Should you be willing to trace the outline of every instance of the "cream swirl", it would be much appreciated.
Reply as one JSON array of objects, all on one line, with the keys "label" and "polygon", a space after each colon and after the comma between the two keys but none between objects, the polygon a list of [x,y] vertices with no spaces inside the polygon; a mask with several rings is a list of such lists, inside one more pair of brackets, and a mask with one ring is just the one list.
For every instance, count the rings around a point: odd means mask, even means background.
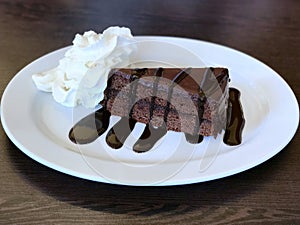
[{"label": "cream swirl", "polygon": [[134,49],[134,41],[130,29],[123,27],[110,27],[103,32],[98,34],[93,31],[87,31],[82,35],[76,34],[71,47],[60,61],[58,66],[50,70],[32,75],[32,78],[35,84],[38,89],[47,92],[51,92],[55,100],[63,105],[71,107],[82,105],[86,107],[94,107],[103,99],[109,73],[112,68],[117,67],[126,67],[129,63],[129,58]]}]

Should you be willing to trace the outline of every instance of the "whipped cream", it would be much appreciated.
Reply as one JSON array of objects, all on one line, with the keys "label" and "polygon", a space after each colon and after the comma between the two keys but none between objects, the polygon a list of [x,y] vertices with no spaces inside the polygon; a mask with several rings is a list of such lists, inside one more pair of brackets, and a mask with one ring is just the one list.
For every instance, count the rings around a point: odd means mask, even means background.
[{"label": "whipped cream", "polygon": [[47,92],[51,92],[55,100],[65,106],[72,107],[82,105],[89,108],[94,107],[103,99],[109,73],[112,68],[121,67],[126,67],[129,63],[129,58],[135,48],[134,41],[130,29],[123,27],[110,27],[102,33],[97,34],[93,31],[86,31],[83,35],[77,34],[74,39],[71,48],[65,53],[64,58],[60,60],[58,66],[50,70],[32,75],[33,81],[38,89]]}]

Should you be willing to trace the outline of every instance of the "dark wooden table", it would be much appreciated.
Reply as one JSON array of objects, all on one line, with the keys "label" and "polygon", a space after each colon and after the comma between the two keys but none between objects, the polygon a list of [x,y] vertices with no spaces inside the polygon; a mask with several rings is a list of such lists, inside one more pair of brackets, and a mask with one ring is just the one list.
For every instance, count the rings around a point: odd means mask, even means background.
[{"label": "dark wooden table", "polygon": [[[300,136],[298,130],[292,141],[278,154],[266,162],[248,171],[225,178],[208,182],[188,185],[168,187],[138,187],[122,186],[99,183],[76,178],[50,169],[36,162],[22,153],[7,137],[2,128],[0,134],[0,224],[300,224]],[[186,37],[218,43],[240,50],[261,60],[278,72],[290,85],[298,99],[300,98],[300,0],[260,0],[246,1],[232,0],[228,1],[180,0],[143,0],[76,1],[68,0],[37,1],[31,0],[0,0],[0,88],[1,96],[8,83],[20,69],[35,59],[49,52],[70,44],[75,34],[91,29],[100,32],[107,27],[113,25],[129,26],[135,35],[162,35]]]}]

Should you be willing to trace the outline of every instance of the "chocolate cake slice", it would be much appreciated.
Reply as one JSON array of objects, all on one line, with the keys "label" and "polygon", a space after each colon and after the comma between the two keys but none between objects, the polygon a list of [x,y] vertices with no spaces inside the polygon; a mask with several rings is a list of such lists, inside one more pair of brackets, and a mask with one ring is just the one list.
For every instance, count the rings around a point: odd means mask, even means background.
[{"label": "chocolate cake slice", "polygon": [[155,128],[164,127],[168,130],[179,132],[183,132],[188,135],[197,136],[215,136],[225,128],[226,124],[228,97],[228,88],[229,76],[227,68],[144,68],[140,69],[115,69],[111,71],[106,90],[104,99],[100,104],[112,114],[139,122],[149,124]]},{"label": "chocolate cake slice", "polygon": [[[200,143],[204,136],[215,136],[223,130],[225,130],[225,143],[234,144],[239,144],[241,133],[244,123],[241,107],[239,100],[239,92],[228,88],[229,77],[228,70],[224,68],[155,68],[127,69],[115,69],[111,71],[104,94],[104,98],[100,103],[103,107],[85,117],[76,123],[69,132],[69,139],[75,143],[82,144],[90,143],[95,140],[107,131],[111,115],[121,116],[120,120],[110,128],[106,134],[106,143],[111,147],[117,149],[121,148],[130,134],[138,121],[146,125],[141,135],[132,147],[135,152],[144,152],[150,150],[160,138],[164,136],[168,130],[179,132],[184,132],[187,141],[191,143]],[[241,121],[237,127],[236,120]]]}]

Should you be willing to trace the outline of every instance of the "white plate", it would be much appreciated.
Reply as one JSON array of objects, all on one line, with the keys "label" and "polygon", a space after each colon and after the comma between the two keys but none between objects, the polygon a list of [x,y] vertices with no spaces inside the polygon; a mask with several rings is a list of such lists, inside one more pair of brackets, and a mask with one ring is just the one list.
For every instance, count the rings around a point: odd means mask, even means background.
[{"label": "white plate", "polygon": [[[15,145],[31,158],[49,167],[67,174],[90,180],[109,183],[132,185],[174,185],[208,181],[242,172],[267,160],[284,148],[292,138],[298,126],[299,118],[299,113],[297,101],[292,91],[283,79],[270,68],[261,62],[241,52],[219,45],[201,41],[181,38],[145,36],[136,38],[140,41],[155,41],[175,44],[192,52],[203,60],[206,65],[213,66],[223,66],[230,69],[231,81],[230,85],[237,88],[241,91],[241,101],[243,106],[246,123],[243,135],[243,142],[240,146],[230,147],[219,141],[212,138],[206,138],[201,144],[193,145],[186,143],[181,133],[169,132],[159,143],[154,150],[141,154],[134,153],[129,147],[130,139],[120,151],[111,150],[105,143],[104,135],[91,144],[85,145],[76,145],[69,141],[68,133],[75,121],[74,110],[55,103],[50,94],[41,92],[36,89],[31,79],[31,74],[49,69],[57,65],[67,48],[57,50],[38,59],[21,70],[11,81],[4,92],[1,103],[1,119],[5,132]],[[79,106],[76,111],[77,117],[81,111]],[[82,117],[88,112],[82,109]],[[164,54],[157,49],[158,54]]]}]

